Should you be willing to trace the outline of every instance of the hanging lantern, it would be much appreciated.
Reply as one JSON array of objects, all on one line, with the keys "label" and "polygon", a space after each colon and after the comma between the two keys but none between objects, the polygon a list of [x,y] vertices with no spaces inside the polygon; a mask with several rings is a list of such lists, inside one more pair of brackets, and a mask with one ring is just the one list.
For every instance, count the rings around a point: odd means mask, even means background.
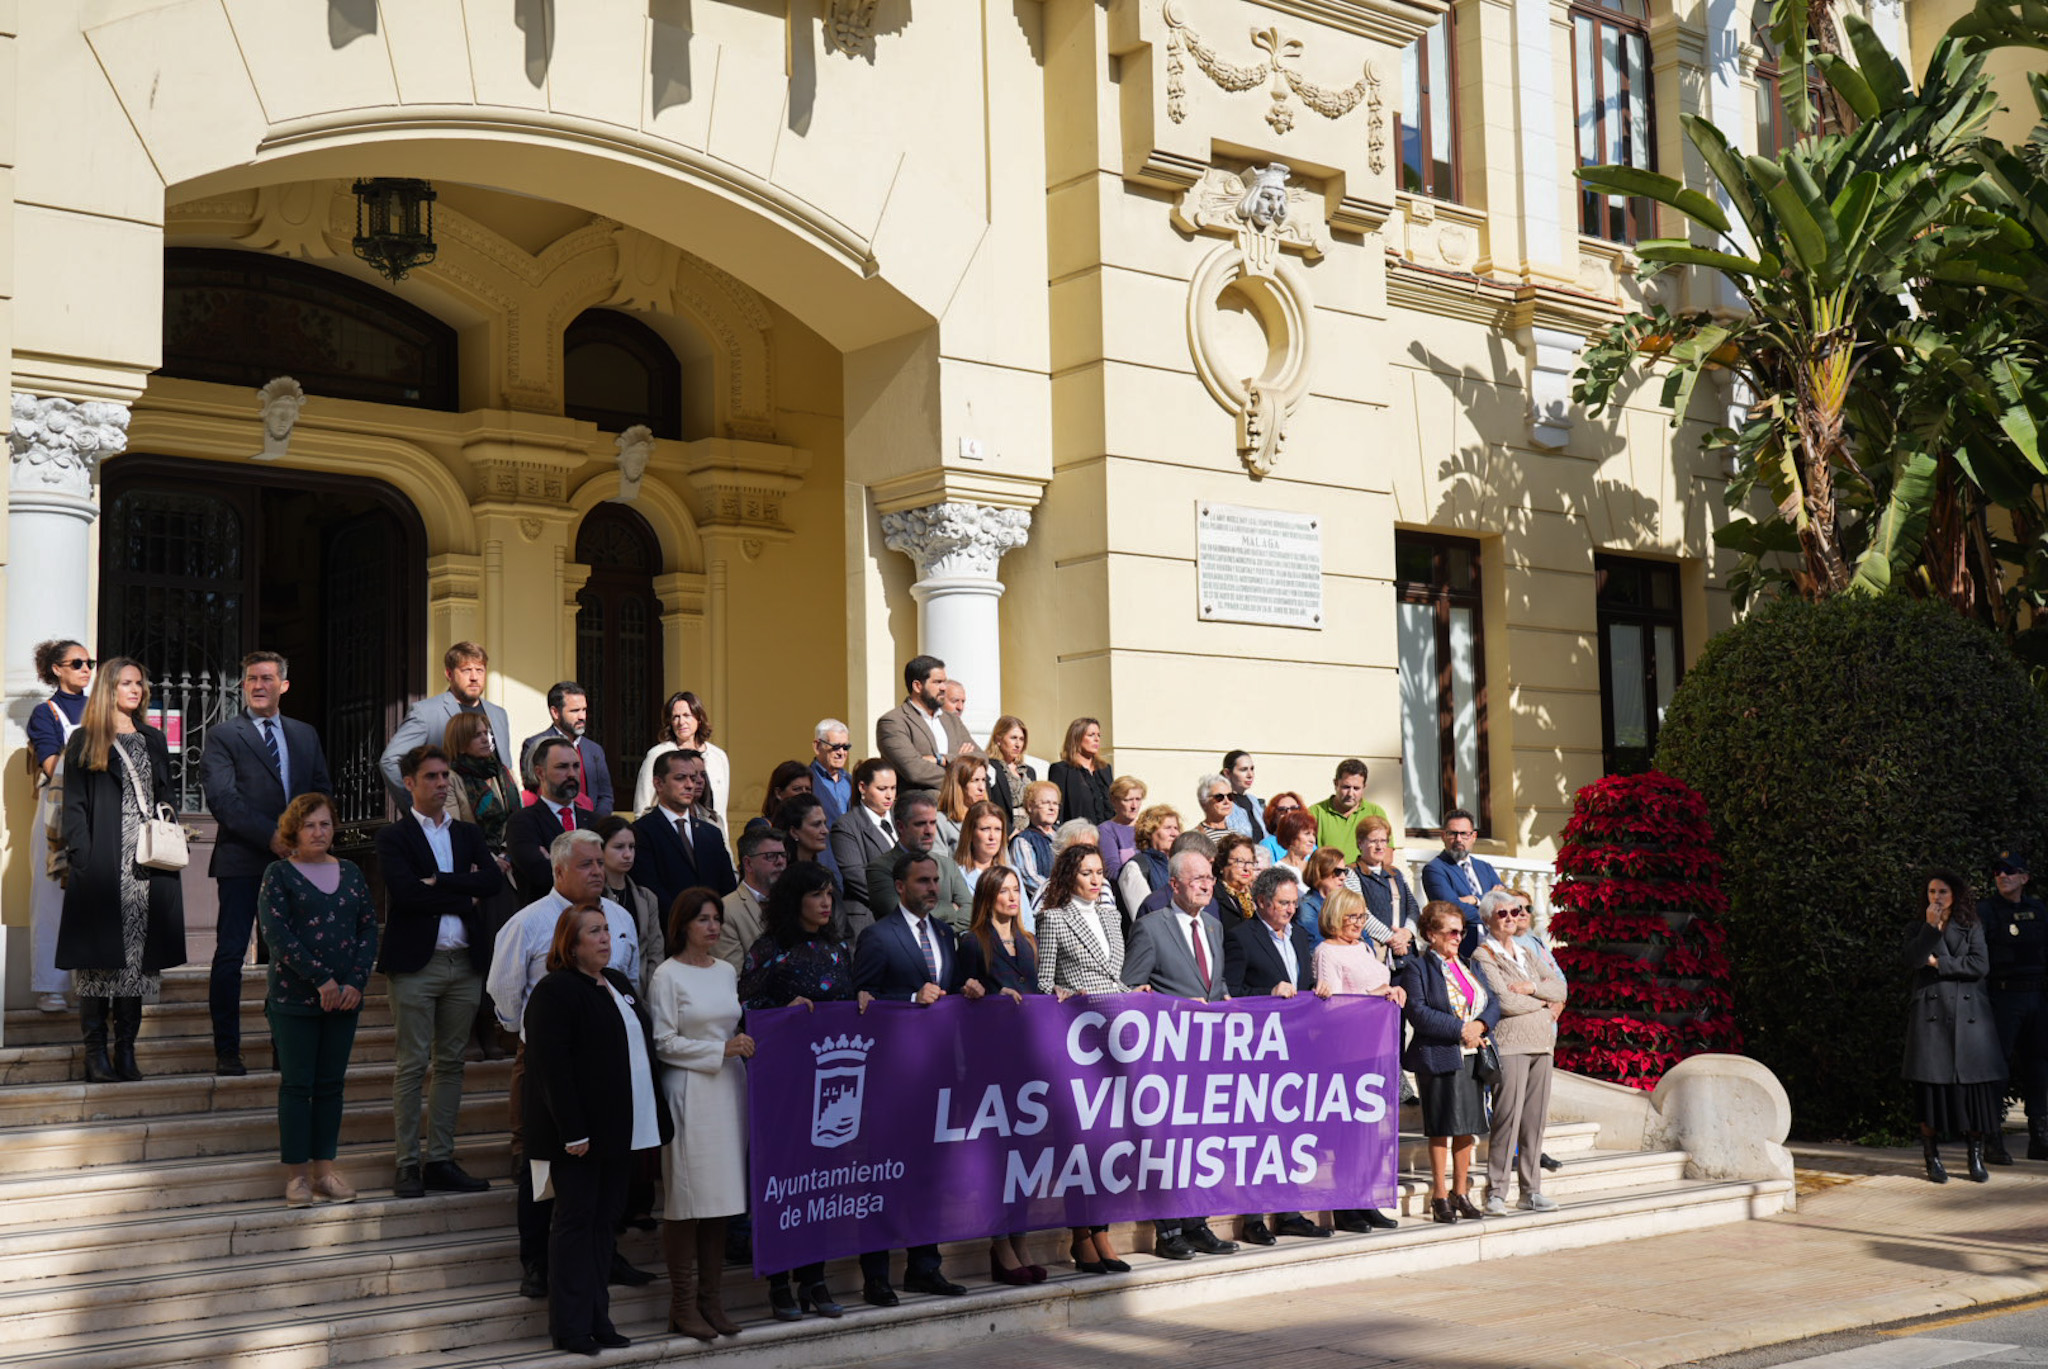
[{"label": "hanging lantern", "polygon": [[354,253],[394,282],[401,280],[413,269],[434,261],[437,249],[432,234],[432,202],[438,197],[427,180],[398,178],[375,178],[355,181],[353,191],[358,201],[358,222],[353,244]]}]

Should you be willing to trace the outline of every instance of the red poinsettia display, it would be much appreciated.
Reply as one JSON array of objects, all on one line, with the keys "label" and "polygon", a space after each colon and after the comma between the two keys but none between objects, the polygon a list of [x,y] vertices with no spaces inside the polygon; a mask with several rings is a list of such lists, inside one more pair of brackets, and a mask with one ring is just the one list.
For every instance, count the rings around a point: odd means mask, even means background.
[{"label": "red poinsettia display", "polygon": [[1579,791],[1557,860],[1550,927],[1558,959],[1570,981],[1570,998],[1559,1024],[1557,1067],[1648,1090],[1679,1060],[1705,1051],[1740,1051],[1743,1040],[1733,1018],[1721,918],[1727,910],[1705,800],[1668,774],[1652,773],[1609,777]]}]

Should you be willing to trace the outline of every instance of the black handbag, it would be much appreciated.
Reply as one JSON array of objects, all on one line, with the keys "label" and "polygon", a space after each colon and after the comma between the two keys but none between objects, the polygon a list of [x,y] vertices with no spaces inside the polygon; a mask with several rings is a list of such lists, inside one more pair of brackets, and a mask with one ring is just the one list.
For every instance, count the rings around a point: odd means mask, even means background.
[{"label": "black handbag", "polygon": [[1496,1045],[1491,1037],[1485,1037],[1477,1047],[1474,1059],[1474,1077],[1481,1085],[1496,1086],[1502,1077],[1502,1062]]}]

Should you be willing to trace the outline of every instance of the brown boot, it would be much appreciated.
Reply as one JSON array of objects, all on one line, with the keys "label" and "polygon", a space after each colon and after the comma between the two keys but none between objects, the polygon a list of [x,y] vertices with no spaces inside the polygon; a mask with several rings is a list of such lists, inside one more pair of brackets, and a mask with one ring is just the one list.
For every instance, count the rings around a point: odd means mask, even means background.
[{"label": "brown boot", "polygon": [[725,1258],[726,1218],[698,1220],[695,1243],[698,1290],[697,1306],[705,1321],[721,1335],[735,1337],[742,1329],[727,1316],[722,1303],[722,1281]]},{"label": "brown boot", "polygon": [[704,1320],[698,1309],[697,1229],[700,1223],[685,1221],[664,1221],[661,1226],[663,1248],[671,1285],[671,1297],[669,1309],[669,1331],[706,1341],[715,1340],[718,1333]]}]

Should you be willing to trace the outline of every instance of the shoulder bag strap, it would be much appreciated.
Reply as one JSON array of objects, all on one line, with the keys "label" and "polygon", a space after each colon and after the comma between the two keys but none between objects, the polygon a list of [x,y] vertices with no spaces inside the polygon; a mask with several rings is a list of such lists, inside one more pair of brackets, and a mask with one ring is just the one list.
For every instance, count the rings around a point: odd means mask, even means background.
[{"label": "shoulder bag strap", "polygon": [[142,785],[139,775],[125,751],[117,742],[110,742],[110,749],[117,755],[133,789],[140,813],[146,821],[156,816],[155,809]]}]

